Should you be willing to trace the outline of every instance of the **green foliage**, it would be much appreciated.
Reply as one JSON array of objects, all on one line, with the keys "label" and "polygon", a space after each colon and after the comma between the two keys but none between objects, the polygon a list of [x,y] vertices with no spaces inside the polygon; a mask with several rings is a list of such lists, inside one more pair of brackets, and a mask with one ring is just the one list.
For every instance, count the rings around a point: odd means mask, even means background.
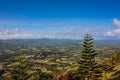
[{"label": "green foliage", "polygon": [[119,51],[115,51],[113,55],[112,57],[111,55],[111,60],[112,64],[115,64],[120,63],[120,52]]},{"label": "green foliage", "polygon": [[25,59],[24,55],[20,56],[18,59],[18,63],[14,68],[13,72],[12,73],[13,80],[27,80],[34,74],[28,74],[29,69],[30,67],[30,63]]},{"label": "green foliage", "polygon": [[112,76],[108,79],[106,80],[120,80],[120,70],[116,70],[118,71],[113,72]]},{"label": "green foliage", "polygon": [[79,67],[77,71],[77,75],[76,73],[75,78],[77,78],[77,80],[79,76],[79,79],[84,79],[85,78],[92,79],[93,80],[93,74],[95,67],[96,63],[95,60],[95,56],[96,54],[94,49],[92,48],[94,47],[93,44],[93,38],[88,34],[86,34],[84,38],[83,47],[82,51],[82,55],[80,56],[80,60],[78,61]]},{"label": "green foliage", "polygon": [[110,72],[115,71],[114,68],[114,66],[104,63],[100,65],[102,66],[99,68],[102,68],[102,71]]}]

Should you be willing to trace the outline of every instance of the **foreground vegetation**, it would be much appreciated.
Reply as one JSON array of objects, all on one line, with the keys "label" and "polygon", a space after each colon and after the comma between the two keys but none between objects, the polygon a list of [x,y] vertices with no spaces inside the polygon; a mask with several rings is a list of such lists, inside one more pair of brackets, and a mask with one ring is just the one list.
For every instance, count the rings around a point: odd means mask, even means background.
[{"label": "foreground vegetation", "polygon": [[47,39],[40,40],[43,42],[35,41],[34,43],[34,40],[28,41],[24,40],[24,41],[19,40],[7,41],[8,40],[0,41],[0,67],[0,79],[3,80],[119,80],[120,78],[120,67],[119,69],[120,63],[120,57],[119,46],[117,45],[113,45],[113,43],[110,47],[109,44],[102,45],[102,48],[100,43],[96,43],[95,45],[100,45],[95,48],[94,46],[93,39],[89,34],[85,34],[84,41],[78,41],[74,42],[73,40],[68,40],[56,42],[57,41],[47,41]]}]

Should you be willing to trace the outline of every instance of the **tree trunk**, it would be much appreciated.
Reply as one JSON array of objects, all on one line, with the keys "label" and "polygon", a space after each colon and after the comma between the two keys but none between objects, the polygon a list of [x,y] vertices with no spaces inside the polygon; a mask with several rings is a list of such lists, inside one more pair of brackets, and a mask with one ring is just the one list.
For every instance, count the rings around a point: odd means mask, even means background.
[{"label": "tree trunk", "polygon": [[85,80],[89,80],[89,77],[87,76],[86,75]]}]

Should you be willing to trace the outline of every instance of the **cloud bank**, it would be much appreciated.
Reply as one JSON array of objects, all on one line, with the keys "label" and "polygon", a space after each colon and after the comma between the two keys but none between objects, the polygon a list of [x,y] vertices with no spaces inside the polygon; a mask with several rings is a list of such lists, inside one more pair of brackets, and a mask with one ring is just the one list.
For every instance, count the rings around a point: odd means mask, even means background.
[{"label": "cloud bank", "polygon": [[32,38],[33,36],[33,34],[31,33],[19,32],[21,31],[17,28],[15,28],[15,29],[11,31],[7,30],[0,30],[0,39],[21,39]]},{"label": "cloud bank", "polygon": [[34,39],[40,38],[44,38],[59,39],[82,39],[84,35],[84,34],[88,33],[94,37],[96,39],[120,39],[120,19],[119,21],[116,17],[115,19],[114,17],[113,22],[116,27],[115,29],[111,30],[104,30],[103,28],[95,27],[88,27],[90,26],[86,27],[77,26],[73,26],[67,27],[69,26],[53,31],[54,30],[50,31],[43,32],[45,31],[40,32],[42,31],[38,32],[25,32],[25,31],[23,32],[17,28],[16,28],[12,30],[0,30],[0,39],[31,39],[36,38]]}]

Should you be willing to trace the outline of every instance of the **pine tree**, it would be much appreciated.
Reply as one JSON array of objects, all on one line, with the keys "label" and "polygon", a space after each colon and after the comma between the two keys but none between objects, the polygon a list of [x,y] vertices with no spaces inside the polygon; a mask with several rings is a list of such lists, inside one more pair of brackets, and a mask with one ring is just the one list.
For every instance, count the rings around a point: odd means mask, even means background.
[{"label": "pine tree", "polygon": [[77,75],[73,76],[77,79],[75,80],[78,80],[78,78],[81,80],[90,80],[90,79],[94,80],[94,75],[93,77],[94,73],[94,69],[96,64],[95,59],[96,53],[94,49],[93,40],[93,38],[88,34],[86,34],[84,38],[83,44],[82,55],[80,56],[80,60],[78,61],[79,67],[77,71]]},{"label": "pine tree", "polygon": [[28,74],[28,72],[30,68],[30,63],[26,60],[24,56],[23,55],[19,57],[17,61],[18,61],[18,64],[15,66],[13,72],[12,70],[12,74],[13,80],[27,80],[34,74]]}]

